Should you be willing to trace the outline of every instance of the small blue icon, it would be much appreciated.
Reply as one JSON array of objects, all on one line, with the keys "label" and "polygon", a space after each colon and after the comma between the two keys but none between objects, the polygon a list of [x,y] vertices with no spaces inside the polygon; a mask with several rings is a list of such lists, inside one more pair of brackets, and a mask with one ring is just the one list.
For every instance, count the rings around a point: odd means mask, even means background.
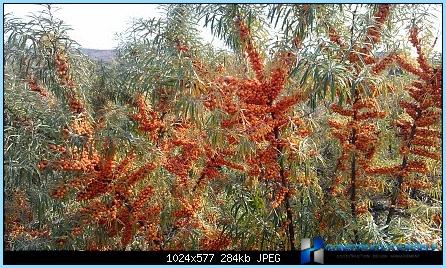
[{"label": "small blue icon", "polygon": [[301,264],[311,263],[311,252],[313,252],[314,258],[313,262],[321,264],[325,263],[324,262],[324,242],[322,238],[321,237],[317,237],[313,239],[313,247],[311,247],[311,239],[307,238],[301,240]]}]

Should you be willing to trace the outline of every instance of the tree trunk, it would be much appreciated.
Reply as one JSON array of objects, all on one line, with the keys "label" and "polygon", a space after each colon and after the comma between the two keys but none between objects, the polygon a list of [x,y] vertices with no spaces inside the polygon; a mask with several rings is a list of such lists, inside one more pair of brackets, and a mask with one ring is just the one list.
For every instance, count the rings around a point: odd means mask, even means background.
[{"label": "tree trunk", "polygon": [[[285,205],[288,224],[288,230],[290,246],[291,250],[294,251],[296,250],[295,243],[295,233],[294,229],[293,216],[290,203],[290,196],[289,191],[286,192],[284,202],[285,200]],[[289,189],[289,184],[287,180],[285,175],[284,166],[282,161],[280,161],[280,175],[283,188],[284,187],[288,189]],[[279,141],[280,137],[280,133],[278,128],[274,128],[275,141]],[[280,157],[283,151],[283,146],[279,144],[276,147]]]}]

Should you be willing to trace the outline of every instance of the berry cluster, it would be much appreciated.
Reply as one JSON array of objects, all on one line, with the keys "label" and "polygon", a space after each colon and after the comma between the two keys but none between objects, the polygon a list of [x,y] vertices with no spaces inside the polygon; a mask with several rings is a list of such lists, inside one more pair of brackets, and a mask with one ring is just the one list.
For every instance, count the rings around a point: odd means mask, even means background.
[{"label": "berry cluster", "polygon": [[205,248],[207,250],[216,250],[216,251],[220,250],[224,250],[229,246],[231,245],[232,241],[229,236],[219,233],[221,232],[215,231],[208,231],[203,237],[200,241],[200,244],[201,248]]},{"label": "berry cluster", "polygon": [[[349,173],[354,174],[354,180],[347,182],[339,175],[334,178],[330,190],[332,195],[337,195],[341,193],[342,184],[345,188],[344,194],[348,195],[354,186],[355,191],[360,190],[358,193],[366,194],[370,189],[370,185],[379,185],[379,183],[370,179],[365,172],[370,170],[369,165],[376,151],[376,144],[378,140],[376,125],[374,122],[378,119],[384,117],[385,113],[379,110],[378,104],[374,98],[357,98],[352,105],[350,109],[343,108],[336,104],[332,105],[332,110],[336,113],[344,117],[349,117],[348,121],[344,123],[333,119],[328,121],[329,124],[332,129],[332,135],[338,139],[342,147],[341,155],[338,160],[337,170],[340,172],[345,172],[347,168],[347,160],[352,157],[355,161],[355,165],[350,167]],[[377,190],[379,187],[372,187]]]},{"label": "berry cluster", "polygon": [[[441,116],[442,82],[442,69],[435,70],[427,62],[419,43],[418,34],[418,29],[415,25],[410,31],[409,39],[413,45],[417,49],[419,68],[400,55],[394,57],[398,65],[407,71],[417,76],[418,79],[405,88],[411,100],[401,100],[399,104],[410,119],[403,118],[396,120],[395,124],[399,131],[399,135],[402,141],[400,152],[403,157],[402,164],[388,167],[373,167],[369,168],[369,173],[394,175],[398,178],[398,184],[395,197],[392,200],[392,206],[407,207],[410,203],[408,192],[411,189],[423,189],[429,186],[426,182],[418,180],[416,181],[410,179],[410,173],[420,174],[424,174],[428,171],[425,159],[428,158],[436,160],[440,160],[440,155],[438,151],[438,147],[440,143],[440,132],[435,129],[439,122]],[[416,156],[422,157],[422,160],[410,160]],[[389,213],[388,222],[393,214]]]},{"label": "berry cluster", "polygon": [[138,123],[138,127],[141,131],[149,134],[152,140],[156,140],[159,134],[162,130],[164,126],[162,120],[159,119],[157,113],[151,109],[147,109],[146,104],[142,95],[138,95],[136,99],[136,104],[138,109],[138,113],[132,114],[132,118]]},{"label": "berry cluster", "polygon": [[31,75],[28,79],[28,85],[30,90],[34,92],[36,92],[42,96],[45,97],[49,96],[48,95],[48,93],[46,89],[38,84],[37,80],[32,76]]},{"label": "berry cluster", "polygon": [[237,22],[236,23],[239,29],[240,34],[240,38],[245,44],[245,50],[253,70],[256,75],[257,80],[262,81],[264,77],[264,67],[263,60],[260,54],[253,44],[250,31],[247,25],[246,24],[243,20],[237,20]]},{"label": "berry cluster", "polygon": [[66,86],[71,89],[74,89],[75,85],[74,80],[73,80],[71,75],[70,74],[70,68],[68,59],[67,55],[63,52],[62,51],[58,51],[55,56],[55,63],[57,74],[63,86]]},{"label": "berry cluster", "polygon": [[283,187],[277,192],[275,198],[271,204],[272,209],[273,208],[275,208],[279,207],[285,198],[286,194],[290,191],[287,188]]}]

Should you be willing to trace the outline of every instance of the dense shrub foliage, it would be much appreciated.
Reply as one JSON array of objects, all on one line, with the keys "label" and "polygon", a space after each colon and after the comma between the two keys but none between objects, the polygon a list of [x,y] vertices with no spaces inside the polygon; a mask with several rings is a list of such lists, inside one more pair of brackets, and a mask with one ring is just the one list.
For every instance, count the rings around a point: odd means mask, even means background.
[{"label": "dense shrub foliage", "polygon": [[[5,247],[9,250],[41,249],[108,250],[296,250],[301,239],[320,235],[329,243],[422,243],[442,247],[442,180],[441,165],[442,68],[441,55],[433,50],[436,40],[430,24],[432,5],[275,5],[165,5],[162,19],[137,19],[122,36],[116,58],[109,63],[97,62],[82,54],[74,41],[67,36],[67,29],[50,7],[26,20],[5,16],[4,115],[4,143]],[[224,50],[210,46],[197,36],[204,25],[228,46]]]}]

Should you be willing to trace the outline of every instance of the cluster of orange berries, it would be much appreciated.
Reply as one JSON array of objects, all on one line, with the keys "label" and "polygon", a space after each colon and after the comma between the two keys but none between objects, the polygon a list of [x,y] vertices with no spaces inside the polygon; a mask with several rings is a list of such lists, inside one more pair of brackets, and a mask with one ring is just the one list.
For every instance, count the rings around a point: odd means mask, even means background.
[{"label": "cluster of orange berries", "polygon": [[245,170],[244,169],[244,167],[242,165],[234,163],[234,162],[229,161],[225,159],[224,158],[224,154],[219,154],[219,157],[215,158],[215,163],[214,161],[213,165],[221,166],[225,166],[229,168],[241,171]]},{"label": "cluster of orange berries", "polygon": [[433,125],[438,122],[439,118],[440,120],[440,115],[438,114],[433,114],[423,113],[422,111],[421,115],[425,117],[420,117],[415,120],[415,125],[420,128],[424,127],[428,127]]},{"label": "cluster of orange berries", "polygon": [[195,58],[192,59],[192,64],[197,72],[202,75],[205,76],[209,74],[209,73],[203,62],[199,59]]},{"label": "cluster of orange berries", "polygon": [[[355,147],[355,148],[364,154],[364,158],[359,160],[364,160],[365,162],[364,161],[363,163],[367,165],[367,163],[373,156],[375,152],[376,148],[374,144],[378,141],[377,132],[375,125],[371,124],[363,124],[360,132],[359,130],[356,136]],[[362,162],[360,162],[361,165],[362,163]]]},{"label": "cluster of orange berries", "polygon": [[286,111],[296,104],[297,103],[302,99],[302,95],[300,93],[296,93],[296,94],[288,96],[283,98],[277,102],[270,108],[270,112],[275,113]]},{"label": "cluster of orange berries", "polygon": [[416,49],[418,54],[417,60],[421,69],[425,72],[430,73],[428,72],[433,72],[422,50],[419,38],[418,39],[419,29],[416,25],[410,29],[409,34],[409,40]]},{"label": "cluster of orange berries", "polygon": [[284,200],[286,195],[289,191],[288,188],[284,187],[281,187],[279,191],[277,193],[274,200],[272,201],[271,206],[274,209],[280,206],[283,201]]},{"label": "cluster of orange berries", "polygon": [[392,64],[395,60],[395,54],[392,53],[380,59],[376,64],[372,66],[372,73],[376,75],[381,73]]},{"label": "cluster of orange berries", "polygon": [[[330,195],[334,196],[334,197],[339,195],[342,191],[341,189],[342,187],[342,183],[344,182],[343,177],[338,175],[332,179],[332,183],[330,189],[329,188]],[[341,161],[338,160],[340,164]]]},{"label": "cluster of orange berries", "polygon": [[440,227],[442,224],[442,218],[441,214],[434,214],[432,217],[433,222],[438,226]]},{"label": "cluster of orange berries", "polygon": [[[296,59],[295,55],[291,52],[287,53],[283,52],[280,52],[277,57],[276,65],[271,72],[269,81],[269,85],[267,85],[268,91],[266,91],[269,100],[275,100],[279,95],[285,86],[286,78],[291,67]],[[298,98],[297,94],[295,97]]]},{"label": "cluster of orange berries", "polygon": [[120,174],[127,174],[128,171],[131,165],[132,166],[134,163],[134,159],[136,158],[136,154],[134,153],[130,153],[116,166],[115,171],[116,169],[115,173]]},{"label": "cluster of orange berries", "polygon": [[408,194],[404,192],[403,192],[398,195],[396,202],[397,207],[404,208],[408,208],[411,202],[410,202]]},{"label": "cluster of orange berries", "polygon": [[[149,200],[152,193],[151,187],[147,186],[139,192],[133,202],[129,202],[129,196],[132,192],[133,185],[142,180],[151,171],[157,167],[153,162],[146,163],[135,170],[128,172],[134,164],[135,153],[129,153],[121,162],[115,161],[115,151],[109,140],[104,143],[104,157],[100,155],[93,142],[93,128],[83,115],[74,120],[69,128],[64,128],[64,138],[74,135],[82,136],[86,139],[83,148],[73,148],[67,149],[61,146],[50,145],[50,149],[62,153],[62,158],[50,163],[43,161],[39,164],[39,168],[50,167],[67,171],[83,172],[80,177],[62,184],[51,193],[54,198],[63,198],[70,189],[75,189],[77,193],[77,201],[83,201],[87,207],[81,208],[78,212],[82,219],[80,223],[85,224],[92,221],[106,227],[111,238],[121,232],[121,240],[123,247],[131,241],[134,233],[135,219],[141,216],[142,211],[156,214],[159,209],[155,206],[144,207],[145,203]],[[108,194],[112,197],[111,206],[104,200],[97,198]]]},{"label": "cluster of orange berries", "polygon": [[372,25],[374,26],[368,28],[366,36],[367,36],[368,40],[370,40],[372,44],[375,44],[381,41],[381,34],[380,32],[382,28],[383,24],[387,19],[390,13],[390,5],[386,4],[382,4],[378,6],[378,10],[377,11],[374,15],[375,21],[375,25]]},{"label": "cluster of orange berries", "polygon": [[256,75],[256,78],[260,81],[262,81],[264,77],[264,70],[263,61],[259,53],[255,48],[253,43],[251,39],[249,28],[243,20],[240,19],[236,21],[236,26],[238,27],[241,40],[246,43],[245,48],[247,55],[248,53],[248,58],[251,64],[252,68]]},{"label": "cluster of orange berries", "polygon": [[[248,174],[267,179],[281,181],[278,150],[280,142],[276,140],[274,132],[291,120],[286,115],[297,102],[301,100],[301,96],[296,94],[276,100],[284,88],[289,69],[295,60],[295,56],[290,53],[279,53],[277,63],[272,69],[267,80],[265,77],[263,60],[253,44],[248,26],[243,21],[237,20],[237,25],[241,39],[251,67],[255,74],[255,79],[240,79],[229,76],[216,78],[208,89],[203,102],[206,107],[212,110],[218,108],[230,115],[221,122],[222,128],[233,130],[239,134],[246,136],[252,135],[255,142],[269,144],[248,156],[249,169]],[[201,156],[202,150],[190,139],[174,139],[163,151],[173,151],[174,147],[181,147],[180,153],[169,158],[163,166],[170,172],[181,178],[180,185],[186,185],[186,180],[194,162]],[[233,154],[218,151],[212,154],[207,155],[207,162],[196,185],[200,185],[205,178],[211,179],[221,176],[219,168],[223,166],[237,170],[244,170],[244,166],[231,162],[224,158]],[[173,214],[178,218],[176,226],[180,227],[190,223],[195,214],[197,206],[180,192],[176,198],[182,200],[180,209]],[[199,61],[193,61],[198,72],[204,68]],[[226,137],[229,144],[233,145],[238,143],[238,139]],[[300,129],[302,135],[309,135],[309,129]],[[289,188],[284,183],[283,188]],[[282,201],[276,203],[280,205]]]},{"label": "cluster of orange berries", "polygon": [[419,117],[418,113],[421,112],[417,104],[410,102],[402,100],[399,103],[400,105],[406,112],[408,114],[414,119],[416,119]]},{"label": "cluster of orange berries", "polygon": [[250,79],[246,79],[246,80],[240,82],[232,86],[237,86],[237,90],[236,93],[240,100],[244,102],[244,103],[251,104],[264,105],[268,103],[268,95],[264,93],[265,87],[264,83],[259,82],[259,80]]},{"label": "cluster of orange berries", "polygon": [[273,146],[269,146],[265,149],[259,151],[258,156],[259,160],[258,158],[259,163],[262,168],[262,172],[265,179],[270,180],[280,180],[280,167],[277,161],[278,157],[277,150]]},{"label": "cluster of orange berries", "polygon": [[[274,129],[286,123],[282,115],[292,106],[300,100],[300,95],[296,94],[285,98],[273,105],[274,101],[283,89],[285,85],[286,78],[290,65],[294,62],[295,58],[292,53],[286,53],[282,52],[278,54],[277,66],[271,72],[269,79],[265,80],[263,70],[263,64],[249,37],[250,34],[247,25],[242,21],[238,19],[237,24],[240,31],[241,39],[246,41],[246,45],[245,50],[248,54],[252,68],[256,74],[256,79],[251,79],[239,80],[233,77],[226,77],[217,80],[218,85],[214,91],[219,91],[218,94],[209,93],[209,97],[206,101],[207,107],[215,108],[218,104],[215,100],[215,95],[221,95],[224,101],[220,105],[223,110],[233,117],[222,122],[222,127],[227,128],[233,127],[237,124],[242,124],[247,132],[251,134],[253,140],[258,141],[269,136]],[[233,103],[234,92],[240,101],[238,106]],[[276,118],[281,118],[276,120],[267,120],[274,113]]]},{"label": "cluster of orange berries", "polygon": [[248,42],[246,49],[252,68],[256,74],[256,78],[260,81],[262,81],[264,77],[264,68],[262,59],[260,55],[254,47],[254,45],[250,42]]},{"label": "cluster of orange berries", "polygon": [[[150,109],[148,111],[146,104],[142,95],[138,95],[136,99],[136,104],[138,108],[138,113],[133,114],[132,117],[138,124],[138,127],[141,131],[149,133],[151,135],[152,139],[156,139],[156,135],[158,134],[158,131],[164,127],[163,123],[158,117],[157,113]],[[149,116],[147,116],[150,115],[150,119]]]},{"label": "cluster of orange berries", "polygon": [[52,191],[51,196],[56,199],[63,199],[66,195],[68,191],[69,190],[67,186],[63,185],[58,187]]},{"label": "cluster of orange berries", "polygon": [[267,122],[256,126],[253,126],[254,130],[250,135],[251,140],[256,141],[261,141],[268,134],[272,132],[275,126],[275,124],[274,120],[271,120]]},{"label": "cluster of orange berries", "polygon": [[[345,109],[336,104],[332,105],[332,110],[337,113],[343,116],[351,117],[351,120],[347,124],[343,124],[334,120],[327,121],[332,128],[332,135],[338,138],[345,149],[349,149],[353,147],[363,153],[366,159],[370,159],[373,155],[375,151],[375,143],[377,140],[376,126],[372,123],[366,122],[371,119],[384,118],[385,113],[376,109],[378,109],[376,102],[373,98],[365,99],[357,98],[353,104],[351,109]],[[352,138],[351,131],[355,131],[355,137]],[[362,110],[366,109],[366,111]]]},{"label": "cluster of orange berries", "polygon": [[123,227],[123,228],[121,236],[121,245],[125,247],[126,246],[131,242],[133,235],[133,227],[134,221],[131,214],[128,210],[124,209],[121,214],[118,220],[122,223]]},{"label": "cluster of orange berries", "polygon": [[380,111],[375,98],[362,98],[357,96],[352,104],[350,109],[343,108],[336,104],[332,105],[332,110],[337,114],[350,118],[344,123],[333,120],[327,121],[332,129],[332,135],[340,141],[342,148],[341,156],[338,159],[337,172],[344,172],[347,170],[346,165],[347,160],[352,153],[354,156],[355,165],[351,164],[349,173],[354,174],[354,182],[352,174],[352,180],[343,191],[341,183],[345,183],[341,175],[337,175],[333,181],[330,190],[331,196],[337,196],[343,193],[346,197],[352,190],[353,186],[356,190],[356,197],[350,201],[356,203],[353,211],[356,215],[365,214],[368,210],[368,205],[359,201],[364,193],[371,190],[378,191],[382,188],[379,182],[371,179],[365,175],[372,169],[369,165],[376,151],[376,146],[378,139],[378,134],[375,122],[376,118],[383,118],[386,114]]},{"label": "cluster of orange berries", "polygon": [[37,168],[40,170],[44,170],[48,165],[48,161],[46,160],[42,160],[38,162]]},{"label": "cluster of orange berries", "polygon": [[438,146],[439,142],[439,140],[438,139],[434,139],[431,137],[425,137],[416,135],[412,140],[412,145],[417,145],[421,146],[428,147]]},{"label": "cluster of orange berries", "polygon": [[365,99],[361,98],[362,99],[358,99],[355,103],[354,101],[353,107],[352,105],[353,110],[360,111],[358,110],[366,108],[371,109],[376,109],[378,104],[375,98],[369,98]]},{"label": "cluster of orange berries", "polygon": [[177,147],[181,147],[182,151],[181,154],[169,158],[169,160],[163,166],[171,173],[176,175],[179,177],[180,183],[183,186],[187,184],[188,173],[195,161],[199,159],[201,152],[200,148],[196,142],[192,140],[182,139],[173,139],[170,146]]},{"label": "cluster of orange berries", "polygon": [[378,118],[384,118],[386,114],[384,111],[378,111],[374,110],[376,111],[370,111],[362,113],[358,113],[356,116],[356,120],[360,120],[358,121],[364,120]]},{"label": "cluster of orange berries", "polygon": [[55,56],[55,63],[57,71],[57,74],[59,77],[63,86],[67,86],[68,88],[72,89],[76,86],[69,72],[70,70],[67,56],[62,52],[58,51]]},{"label": "cluster of orange berries", "polygon": [[[208,164],[203,170],[202,172],[203,174],[203,178],[205,177],[209,179],[210,180],[217,178],[222,176],[222,175],[218,169],[218,166],[213,166],[212,164]],[[201,180],[196,183],[199,185],[201,185],[202,184],[202,180]]]},{"label": "cluster of orange berries", "polygon": [[228,248],[231,245],[232,241],[227,235],[221,234],[218,232],[214,231],[214,232],[205,235],[200,241],[200,248],[203,248],[207,250],[224,250]]},{"label": "cluster of orange berries", "polygon": [[367,177],[363,179],[359,179],[355,181],[355,186],[364,190],[370,190],[374,192],[381,192],[379,191],[383,190],[383,186],[381,182],[373,179],[369,177]]},{"label": "cluster of orange berries", "polygon": [[368,204],[364,202],[360,202],[362,203],[356,204],[355,209],[356,215],[359,215],[367,213],[369,210]]},{"label": "cluster of orange berries", "polygon": [[239,30],[240,36],[242,40],[248,38],[250,35],[250,31],[248,27],[244,21],[240,19],[239,18],[236,22],[236,26],[237,26]]},{"label": "cluster of orange berries", "polygon": [[180,42],[177,42],[175,47],[176,47],[177,50],[181,52],[188,52],[189,50],[189,48],[185,45]]},{"label": "cluster of orange berries", "polygon": [[83,103],[77,95],[74,90],[76,86],[74,81],[70,73],[70,69],[67,55],[61,51],[57,51],[55,58],[55,63],[57,71],[57,74],[60,80],[61,86],[67,86],[71,90],[68,94],[68,102],[70,110],[71,111],[76,114],[80,114],[84,112],[85,108]]},{"label": "cluster of orange berries", "polygon": [[272,112],[272,107],[268,106],[270,105],[258,104],[246,103],[242,103],[241,106],[241,112],[248,122],[251,123],[261,119],[262,118],[270,112]]},{"label": "cluster of orange berries", "polygon": [[439,153],[434,151],[434,152],[428,150],[421,147],[411,147],[410,149],[410,153],[428,158],[430,158],[436,160],[440,160],[441,157]]},{"label": "cluster of orange berries", "polygon": [[101,171],[96,174],[95,178],[92,178],[90,183],[88,183],[86,187],[81,191],[77,194],[77,201],[92,199],[101,195],[105,193],[109,190],[108,186],[112,183],[113,179],[113,175],[109,172],[103,171]]},{"label": "cluster of orange berries", "polygon": [[340,122],[336,120],[332,119],[328,119],[328,121],[327,122],[329,126],[333,129],[339,130],[343,129],[344,126],[343,123]]},{"label": "cluster of orange berries", "polygon": [[92,171],[99,162],[100,161],[98,153],[92,153],[86,150],[81,151],[73,151],[72,155],[64,155],[64,157],[58,160],[52,162],[51,166],[56,169],[66,171],[73,171],[88,172]]},{"label": "cluster of orange berries", "polygon": [[397,165],[395,166],[394,166],[372,167],[371,166],[366,169],[366,172],[370,174],[372,174],[387,175],[385,174],[393,175],[397,174],[401,169],[402,168],[398,165]]},{"label": "cluster of orange berries", "polygon": [[[396,126],[400,129],[399,134],[402,138],[403,142],[400,149],[401,154],[404,156],[404,160],[396,174],[402,179],[402,183],[400,187],[400,195],[396,204],[402,207],[407,207],[409,203],[407,194],[408,188],[422,189],[429,186],[423,181],[408,181],[408,177],[410,173],[420,173],[422,174],[427,172],[427,166],[424,160],[407,161],[410,154],[440,160],[440,155],[437,151],[440,133],[436,130],[430,128],[440,121],[442,89],[438,87],[442,85],[442,78],[435,73],[427,61],[420,46],[418,36],[418,29],[415,25],[410,31],[409,39],[418,52],[418,59],[419,67],[414,66],[401,56],[395,56],[396,61],[402,68],[411,73],[418,76],[419,80],[414,82],[405,88],[411,97],[413,101],[400,101],[400,105],[413,120],[400,119],[396,121]],[[396,172],[392,168],[391,172]]]},{"label": "cluster of orange berries", "polygon": [[10,241],[14,241],[20,237],[28,240],[32,240],[41,238],[50,239],[51,231],[46,225],[38,229],[35,229],[32,224],[34,220],[34,214],[32,210],[29,197],[25,191],[20,189],[16,189],[4,204],[5,216],[4,214],[5,240],[5,249],[12,250],[13,248]]},{"label": "cluster of orange berries", "polygon": [[343,116],[352,116],[354,112],[353,110],[349,109],[345,109],[340,106],[341,105],[336,104],[332,104],[331,106],[331,110],[334,112]]},{"label": "cluster of orange berries", "polygon": [[157,166],[156,164],[152,162],[148,162],[129,175],[126,180],[126,186],[131,186],[133,185],[144,178],[147,174],[154,170]]},{"label": "cluster of orange berries", "polygon": [[180,204],[180,209],[175,211],[173,216],[179,219],[179,221],[177,221],[176,225],[180,226],[184,226],[187,222],[187,220],[194,217],[196,213],[196,212],[201,206],[201,198],[197,197],[189,201],[188,199],[182,196],[178,200]]},{"label": "cluster of orange berries", "polygon": [[427,78],[424,74],[422,70],[409,61],[408,60],[405,56],[401,55],[395,55],[395,60],[400,67],[410,73],[412,73],[420,77]]},{"label": "cluster of orange berries", "polygon": [[357,51],[357,45],[355,45],[353,51],[349,52],[348,58],[350,62],[355,63],[359,62],[360,59],[359,54],[361,54],[365,64],[372,64],[376,62],[376,60],[371,54],[371,50],[373,46],[381,40],[381,30],[385,21],[386,21],[390,13],[390,5],[386,4],[381,4],[378,7],[378,11],[374,15],[374,22],[375,22],[372,26],[368,28],[365,38],[365,45]]},{"label": "cluster of orange berries", "polygon": [[108,228],[108,236],[115,237],[122,228],[121,241],[123,246],[127,245],[131,240],[134,234],[134,228],[137,220],[143,221],[143,218],[153,215],[159,214],[160,210],[158,206],[151,206],[144,208],[144,206],[150,198],[153,193],[153,189],[150,185],[146,185],[140,192],[136,193],[136,196],[132,202],[129,197],[133,185],[138,181],[145,177],[149,171],[153,170],[155,165],[151,163],[146,164],[127,175],[117,171],[122,170],[127,170],[129,165],[133,162],[129,161],[135,156],[129,155],[116,166],[116,161],[112,160],[104,164],[100,170],[86,175],[86,177],[93,177],[84,189],[78,193],[78,200],[85,200],[94,198],[108,193],[112,194],[113,198],[110,206],[100,200],[88,203],[88,208],[81,209],[80,214],[89,216],[87,222],[92,220],[99,224]]},{"label": "cluster of orange berries", "polygon": [[261,165],[258,157],[255,156],[257,155],[250,155],[247,160],[247,166],[249,167],[248,171],[248,175],[253,177],[257,177],[261,175]]},{"label": "cluster of orange berries", "polygon": [[288,73],[289,68],[285,65],[281,65],[278,67],[273,69],[271,73],[271,76],[269,80],[269,89],[264,93],[267,93],[268,99],[269,100],[275,100],[283,89],[285,85],[286,79],[286,77]]},{"label": "cluster of orange berries", "polygon": [[57,152],[64,153],[65,153],[67,149],[66,148],[66,147],[59,145],[54,144],[50,144],[48,147],[52,150]]},{"label": "cluster of orange berries", "polygon": [[134,211],[141,211],[144,205],[154,193],[153,187],[149,185],[150,186],[148,186],[138,193],[137,198],[133,201],[132,206],[131,206]]},{"label": "cluster of orange berries", "polygon": [[429,188],[431,186],[429,182],[425,180],[422,180],[417,179],[413,180],[410,180],[408,183],[408,187],[414,189],[419,189],[421,190]]},{"label": "cluster of orange berries", "polygon": [[48,93],[44,87],[40,86],[36,80],[33,76],[30,76],[28,79],[28,85],[31,91],[36,92],[42,96],[45,97],[49,96],[48,95]]},{"label": "cluster of orange berries", "polygon": [[419,161],[416,160],[412,161],[408,161],[407,165],[405,166],[405,170],[409,172],[418,173],[426,173],[427,171],[427,167],[424,161]]},{"label": "cluster of orange berries", "polygon": [[344,42],[341,38],[340,36],[333,27],[330,27],[328,33],[330,41],[338,45],[342,48],[346,47],[345,46]]},{"label": "cluster of orange berries", "polygon": [[93,142],[93,139],[94,129],[90,122],[84,117],[80,117],[82,118],[75,119],[69,126],[64,128],[63,131],[63,135],[64,139],[68,139],[71,135],[78,136],[85,138],[85,143],[89,145]]},{"label": "cluster of orange berries", "polygon": [[68,102],[70,110],[71,111],[76,114],[80,114],[84,112],[85,110],[85,108],[83,103],[78,97],[75,93],[70,93],[68,97]]}]

